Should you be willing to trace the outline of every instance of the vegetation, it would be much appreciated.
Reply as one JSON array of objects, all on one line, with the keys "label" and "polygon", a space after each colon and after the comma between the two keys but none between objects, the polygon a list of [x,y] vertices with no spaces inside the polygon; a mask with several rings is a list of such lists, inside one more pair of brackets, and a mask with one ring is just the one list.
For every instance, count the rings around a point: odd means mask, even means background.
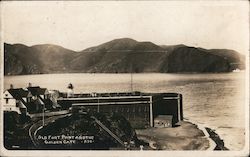
[{"label": "vegetation", "polygon": [[33,146],[33,145],[29,137],[28,130],[29,127],[31,123],[30,118],[29,116],[24,115],[20,115],[16,112],[12,112],[4,112],[4,145],[6,149],[16,149],[17,147],[25,149],[32,148]]}]

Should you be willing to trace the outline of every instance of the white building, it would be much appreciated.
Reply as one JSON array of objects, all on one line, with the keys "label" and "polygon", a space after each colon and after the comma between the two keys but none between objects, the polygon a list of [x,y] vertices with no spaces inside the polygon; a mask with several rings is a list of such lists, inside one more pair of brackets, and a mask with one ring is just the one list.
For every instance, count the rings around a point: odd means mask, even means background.
[{"label": "white building", "polygon": [[32,95],[30,92],[25,90],[21,88],[17,88],[19,89],[11,89],[4,91],[3,99],[3,107],[5,111],[15,111],[19,113],[19,114],[28,112],[27,111],[27,109],[26,104],[31,101]]}]

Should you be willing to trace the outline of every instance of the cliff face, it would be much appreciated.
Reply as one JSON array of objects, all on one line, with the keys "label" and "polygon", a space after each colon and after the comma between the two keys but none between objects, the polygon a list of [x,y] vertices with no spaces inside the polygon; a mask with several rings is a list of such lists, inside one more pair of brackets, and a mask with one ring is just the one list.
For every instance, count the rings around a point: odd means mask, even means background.
[{"label": "cliff face", "polygon": [[114,73],[147,72],[162,72],[164,73],[169,72],[173,73],[178,72],[228,72],[237,68],[240,69],[244,69],[244,57],[237,52],[232,50],[218,49],[213,49],[209,50],[201,48],[190,47],[183,45],[159,46],[151,42],[139,42],[135,40],[127,38],[123,38],[121,39],[116,39],[106,43],[93,47],[91,47],[79,52],[72,51],[56,45],[50,45],[46,44],[42,45],[37,45],[30,47],[19,44],[9,45],[11,44],[4,44],[4,74],[7,75],[33,74],[44,73],[84,72]]}]

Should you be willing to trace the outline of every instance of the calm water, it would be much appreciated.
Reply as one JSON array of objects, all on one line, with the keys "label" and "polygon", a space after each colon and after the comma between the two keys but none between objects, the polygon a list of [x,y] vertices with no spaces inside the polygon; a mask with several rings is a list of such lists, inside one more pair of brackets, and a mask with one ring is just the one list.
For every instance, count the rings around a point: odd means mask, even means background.
[{"label": "calm water", "polygon": [[[216,131],[224,140],[226,146],[231,150],[239,150],[244,147],[245,121],[245,112],[244,108],[245,104],[245,75],[244,71],[239,73],[207,74],[133,74],[132,79],[133,84],[132,89],[133,90],[144,92],[175,92],[183,94],[184,117],[190,121],[203,124],[216,130]],[[98,92],[124,92],[131,91],[131,74],[44,74],[42,75],[8,76],[4,77],[4,89],[8,89],[10,84],[14,84],[14,88],[21,87],[26,87],[30,81],[34,86],[37,85],[51,89],[56,89],[62,91],[67,91],[67,86],[69,83],[73,83],[75,93]]]}]

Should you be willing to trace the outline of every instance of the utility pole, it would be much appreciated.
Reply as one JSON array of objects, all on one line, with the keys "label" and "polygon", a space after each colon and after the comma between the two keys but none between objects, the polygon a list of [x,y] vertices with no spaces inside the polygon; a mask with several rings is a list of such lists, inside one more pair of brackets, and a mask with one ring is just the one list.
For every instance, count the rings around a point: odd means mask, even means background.
[{"label": "utility pole", "polygon": [[43,104],[43,118],[42,122],[43,120],[43,125],[42,126],[46,125],[45,124],[45,104]]},{"label": "utility pole", "polygon": [[130,74],[130,87],[132,93],[133,91],[133,66],[131,62],[130,69],[131,73]]},{"label": "utility pole", "polygon": [[131,82],[130,80],[131,84],[131,92],[133,92],[133,74],[131,72]]},{"label": "utility pole", "polygon": [[100,111],[99,106],[99,95],[98,98],[98,106],[97,110],[98,114],[100,112],[99,109]]}]

